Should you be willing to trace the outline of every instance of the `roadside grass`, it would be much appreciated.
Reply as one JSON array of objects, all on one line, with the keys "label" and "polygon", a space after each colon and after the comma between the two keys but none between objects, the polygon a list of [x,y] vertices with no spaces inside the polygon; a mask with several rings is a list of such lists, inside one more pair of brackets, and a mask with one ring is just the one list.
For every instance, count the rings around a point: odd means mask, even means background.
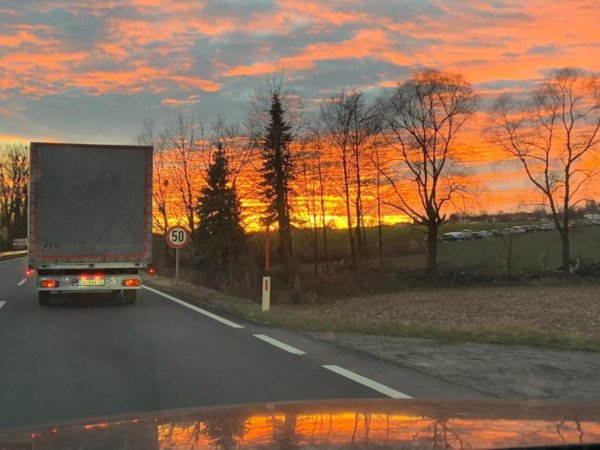
[{"label": "roadside grass", "polygon": [[435,324],[414,321],[377,319],[354,317],[345,317],[344,312],[324,314],[309,305],[272,305],[270,312],[262,312],[260,305],[249,300],[223,294],[213,290],[183,282],[176,287],[171,279],[158,276],[144,278],[147,284],[159,288],[163,288],[192,300],[211,305],[245,319],[297,331],[342,332],[388,336],[433,339],[441,343],[454,342],[473,342],[516,345],[526,345],[567,350],[600,351],[600,336],[592,336],[572,331],[556,331],[544,330],[531,326],[517,325],[509,323],[483,324],[474,323],[470,324]]}]

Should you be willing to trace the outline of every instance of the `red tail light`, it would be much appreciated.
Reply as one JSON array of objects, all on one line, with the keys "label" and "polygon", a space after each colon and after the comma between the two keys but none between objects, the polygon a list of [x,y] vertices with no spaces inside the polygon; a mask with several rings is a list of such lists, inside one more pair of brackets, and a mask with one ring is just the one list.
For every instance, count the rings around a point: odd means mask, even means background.
[{"label": "red tail light", "polygon": [[147,273],[151,275],[156,275],[157,271],[155,267],[154,266],[150,266],[149,268],[148,266]]},{"label": "red tail light", "polygon": [[126,279],[122,280],[122,285],[125,286],[129,287],[140,286],[141,283],[139,279]]},{"label": "red tail light", "polygon": [[25,274],[26,276],[27,277],[31,277],[33,275],[34,271],[34,269],[30,267],[26,270]]},{"label": "red tail light", "polygon": [[42,280],[40,284],[41,287],[46,288],[55,288],[59,286],[60,284],[58,281],[54,280]]}]

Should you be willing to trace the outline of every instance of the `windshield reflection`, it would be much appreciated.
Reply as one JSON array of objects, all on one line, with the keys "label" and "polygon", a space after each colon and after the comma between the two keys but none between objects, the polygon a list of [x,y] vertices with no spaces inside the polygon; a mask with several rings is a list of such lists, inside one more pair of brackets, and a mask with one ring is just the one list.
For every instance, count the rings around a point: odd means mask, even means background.
[{"label": "windshield reflection", "polygon": [[600,443],[600,410],[592,404],[577,403],[477,401],[467,402],[450,401],[440,402],[409,400],[392,401],[372,400],[368,401],[339,401],[272,404],[219,408],[205,408],[154,415],[150,414],[111,420],[58,425],[38,430],[22,430],[0,435],[0,448],[6,450],[31,448],[48,450],[70,448],[76,443],[79,449],[93,448],[138,448],[167,450],[251,448],[313,449],[318,448],[423,448],[437,449],[518,447]]},{"label": "windshield reflection", "polygon": [[488,448],[512,446],[573,444],[578,443],[600,442],[600,424],[596,422],[583,422],[576,420],[513,420],[507,419],[485,420],[454,418],[436,418],[384,413],[359,413],[350,411],[337,413],[257,415],[249,417],[230,415],[192,423],[166,423],[158,425],[159,450],[200,449],[273,446],[277,448],[300,448],[357,446],[364,448],[380,446],[431,448]]}]

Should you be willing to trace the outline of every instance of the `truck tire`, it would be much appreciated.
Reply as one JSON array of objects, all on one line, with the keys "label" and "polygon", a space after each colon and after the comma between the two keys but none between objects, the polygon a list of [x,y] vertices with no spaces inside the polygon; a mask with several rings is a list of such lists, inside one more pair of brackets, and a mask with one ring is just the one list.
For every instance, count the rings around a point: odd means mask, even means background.
[{"label": "truck tire", "polygon": [[48,306],[50,303],[50,295],[51,295],[50,291],[38,291],[38,301],[40,306]]},{"label": "truck tire", "polygon": [[123,303],[126,304],[132,304],[136,302],[137,292],[137,290],[133,290],[129,289],[130,290],[124,290],[123,293]]}]

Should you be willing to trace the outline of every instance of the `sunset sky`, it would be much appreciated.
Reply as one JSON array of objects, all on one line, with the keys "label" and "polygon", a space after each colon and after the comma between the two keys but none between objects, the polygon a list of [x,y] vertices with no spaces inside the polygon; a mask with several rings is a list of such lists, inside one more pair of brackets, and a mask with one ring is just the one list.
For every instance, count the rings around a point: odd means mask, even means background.
[{"label": "sunset sky", "polygon": [[[522,92],[555,68],[570,65],[593,71],[600,70],[600,9],[597,1],[498,0],[482,1],[402,0],[268,0],[182,1],[154,0],[84,0],[14,1],[0,0],[0,140],[47,140],[116,143],[133,142],[144,117],[152,116],[160,123],[178,109],[196,112],[209,121],[219,114],[235,120],[244,116],[250,93],[268,71],[285,70],[307,102],[309,112],[325,96],[345,87],[359,87],[373,98],[415,69],[434,67],[459,71],[489,100],[501,92]],[[472,167],[485,178],[500,207],[515,201],[515,193],[528,186],[516,164],[482,142],[475,132],[468,145],[473,152]]]}]

